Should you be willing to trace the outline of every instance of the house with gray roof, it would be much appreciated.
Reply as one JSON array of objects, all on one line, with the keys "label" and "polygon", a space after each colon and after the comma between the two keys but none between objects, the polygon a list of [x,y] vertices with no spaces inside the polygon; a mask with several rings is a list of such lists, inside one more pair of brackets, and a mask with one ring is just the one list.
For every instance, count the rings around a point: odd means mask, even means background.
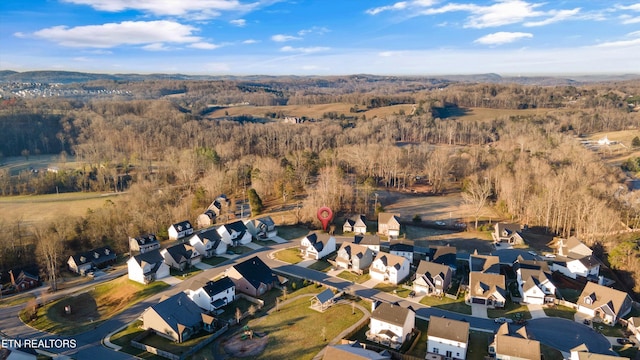
[{"label": "house with gray roof", "polygon": [[494,227],[494,232],[492,232],[492,237],[495,243],[505,243],[513,245],[517,245],[524,244],[524,240],[520,234],[521,228],[521,224],[511,223],[496,223]]},{"label": "house with gray roof", "polygon": [[336,251],[336,239],[331,235],[326,233],[314,232],[309,234],[301,240],[300,249],[301,255],[305,258],[311,258],[317,260],[321,259]]},{"label": "house with gray roof", "polygon": [[365,234],[367,231],[366,219],[365,216],[361,214],[362,215],[357,215],[347,219],[343,225],[343,232],[346,233]]},{"label": "house with gray roof", "polygon": [[328,288],[323,291],[312,298],[311,303],[311,308],[318,311],[322,312],[331,306],[334,302],[334,292]]},{"label": "house with gray roof", "polygon": [[235,283],[228,277],[223,277],[214,281],[207,281],[203,284],[196,282],[192,283],[191,289],[188,290],[188,297],[201,308],[206,311],[214,311],[234,301],[236,295],[235,288],[236,290]]},{"label": "house with gray roof", "polygon": [[115,263],[117,258],[115,252],[108,246],[104,246],[85,252],[77,253],[69,257],[67,263],[69,270],[78,274],[83,275],[94,269],[101,269]]},{"label": "house with gray roof", "polygon": [[367,339],[396,349],[400,347],[405,341],[409,339],[412,331],[415,326],[415,313],[414,309],[402,307],[396,304],[374,302],[373,306],[375,307],[371,314],[369,329],[366,333]]},{"label": "house with gray roof", "polygon": [[426,254],[427,260],[434,263],[446,265],[451,268],[452,272],[455,274],[457,270],[457,250],[455,246],[433,246],[429,248]]},{"label": "house with gray roof", "polygon": [[170,240],[179,240],[184,238],[192,234],[193,234],[194,230],[192,224],[186,220],[181,222],[170,225],[168,229],[168,235]]},{"label": "house with gray roof", "polygon": [[367,349],[361,344],[356,341],[354,343],[346,344],[331,345],[327,346],[322,359],[325,360],[334,360],[338,359],[343,360],[391,360],[391,355],[386,350],[379,352]]},{"label": "house with gray roof", "polygon": [[268,239],[277,236],[277,231],[275,223],[270,216],[264,216],[259,218],[247,220],[245,223],[246,228],[252,235],[254,237],[258,239]]},{"label": "house with gray roof", "polygon": [[266,264],[261,259],[256,256],[251,258],[233,266],[225,270],[225,274],[233,281],[236,286],[236,291],[255,297],[261,296],[278,284],[278,278]]},{"label": "house with gray roof", "polygon": [[152,282],[170,276],[170,267],[165,263],[164,258],[158,249],[133,256],[127,261],[128,275],[129,279],[144,284],[148,284]]},{"label": "house with gray roof", "polygon": [[224,242],[215,228],[208,228],[200,231],[191,237],[187,242],[197,250],[204,258],[208,258],[226,253],[227,249],[227,244]]},{"label": "house with gray roof", "polygon": [[187,243],[181,243],[161,250],[161,254],[169,266],[178,270],[182,271],[201,262],[201,254],[191,245]]},{"label": "house with gray roof", "polygon": [[415,263],[414,262],[414,247],[412,244],[408,244],[401,242],[392,242],[389,247],[389,253],[407,258],[411,264]]},{"label": "house with gray roof", "polygon": [[210,209],[207,209],[201,214],[197,217],[196,222],[197,226],[200,228],[206,228],[212,226],[215,222],[217,217],[216,212]]},{"label": "house with gray roof", "polygon": [[248,230],[245,224],[240,220],[233,222],[222,225],[217,228],[217,230],[223,242],[224,242],[229,246],[236,246],[248,244],[252,241],[252,235]]},{"label": "house with gray roof", "polygon": [[347,242],[343,242],[337,253],[336,260],[336,265],[341,268],[347,269],[356,272],[361,273],[365,270],[368,269],[373,260],[373,253],[369,247]]},{"label": "house with gray roof", "polygon": [[508,323],[503,323],[498,330],[494,337],[494,341],[489,345],[489,354],[495,356],[496,359],[505,360],[522,360],[541,359],[541,353],[540,342],[534,340],[529,337],[525,327],[520,328],[516,333],[510,333]]},{"label": "house with gray roof", "polygon": [[417,268],[414,281],[413,282],[413,290],[418,294],[422,294],[436,296],[440,296],[444,295],[451,285],[452,273],[451,269],[448,266],[421,260]]},{"label": "house with gray roof", "polygon": [[213,329],[215,320],[213,317],[203,313],[199,306],[194,303],[183,291],[171,296],[148,308],[142,313],[141,318],[143,323],[141,327],[145,330],[150,329],[160,336],[176,342],[181,343],[189,339],[196,334],[202,329],[209,331]]},{"label": "house with gray roof", "polygon": [[431,316],[429,320],[429,326],[427,332],[427,355],[432,354],[443,356],[448,359],[465,360],[469,342],[469,332],[470,326],[468,322],[461,321],[435,316]]},{"label": "house with gray roof", "polygon": [[516,273],[518,286],[522,299],[522,303],[531,304],[536,304],[540,305],[554,302],[556,298],[556,292],[557,288],[553,282],[551,273],[548,266],[547,262],[534,260],[525,260],[519,256],[513,268]]},{"label": "house with gray roof", "polygon": [[488,255],[480,255],[476,250],[469,258],[469,267],[470,271],[475,272],[489,273],[496,274],[500,274],[500,260],[498,256]]},{"label": "house with gray roof", "polygon": [[382,212],[378,214],[378,234],[386,236],[390,239],[397,239],[399,236],[401,227],[400,222],[400,214],[394,213],[388,213]]},{"label": "house with gray roof", "polygon": [[375,259],[373,261],[369,269],[370,277],[379,281],[387,281],[393,284],[398,284],[408,277],[410,272],[410,262],[404,257],[383,252],[379,252]]},{"label": "house with gray roof", "polygon": [[136,237],[129,237],[129,244],[130,252],[135,252],[144,253],[150,251],[157,250],[155,249],[160,249],[160,244],[155,234],[149,234]]},{"label": "house with gray roof", "polygon": [[365,234],[361,235],[355,235],[352,242],[359,245],[365,246],[372,250],[375,257],[380,250],[380,236],[373,234]]}]

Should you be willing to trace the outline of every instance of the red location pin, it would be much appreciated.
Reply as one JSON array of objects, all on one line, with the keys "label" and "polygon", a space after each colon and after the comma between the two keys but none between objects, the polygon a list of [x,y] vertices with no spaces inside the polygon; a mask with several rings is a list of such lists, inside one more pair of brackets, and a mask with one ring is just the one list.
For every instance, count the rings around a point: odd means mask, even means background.
[{"label": "red location pin", "polygon": [[327,206],[323,206],[318,209],[317,216],[321,223],[322,223],[323,229],[325,232],[326,230],[328,225],[331,220],[332,220],[333,214],[332,210],[328,207]]}]

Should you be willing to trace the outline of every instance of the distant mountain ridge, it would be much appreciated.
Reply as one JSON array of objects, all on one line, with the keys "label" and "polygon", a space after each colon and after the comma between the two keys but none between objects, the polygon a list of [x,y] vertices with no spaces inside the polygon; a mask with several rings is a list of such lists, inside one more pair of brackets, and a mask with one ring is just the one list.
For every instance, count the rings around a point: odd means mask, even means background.
[{"label": "distant mountain ridge", "polygon": [[[133,82],[150,80],[252,80],[306,78],[337,78],[346,76],[280,76],[258,75],[245,76],[225,75],[196,75],[174,74],[116,74],[94,73],[49,70],[20,72],[9,70],[0,70],[0,82],[51,83],[60,83],[64,84],[79,83],[102,80]],[[350,76],[361,76],[373,79],[382,79],[386,80],[395,79],[399,80],[408,78],[417,79],[438,79],[455,82],[476,83],[514,83],[524,85],[539,85],[546,86],[575,85],[592,83],[640,79],[640,74],[579,75],[567,77],[557,76],[503,76],[493,73],[485,74],[422,76],[418,75],[410,76],[396,76],[363,74]]]}]

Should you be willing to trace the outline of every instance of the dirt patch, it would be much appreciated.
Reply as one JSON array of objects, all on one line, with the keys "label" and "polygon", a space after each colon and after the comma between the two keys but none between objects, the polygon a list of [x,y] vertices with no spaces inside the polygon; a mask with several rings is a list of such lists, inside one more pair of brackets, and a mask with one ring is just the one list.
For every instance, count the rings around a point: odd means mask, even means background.
[{"label": "dirt patch", "polygon": [[233,357],[241,358],[246,357],[254,358],[260,355],[266,347],[268,342],[268,336],[260,337],[254,335],[252,339],[248,338],[243,339],[244,335],[242,332],[236,335],[223,342],[223,347],[226,353]]}]

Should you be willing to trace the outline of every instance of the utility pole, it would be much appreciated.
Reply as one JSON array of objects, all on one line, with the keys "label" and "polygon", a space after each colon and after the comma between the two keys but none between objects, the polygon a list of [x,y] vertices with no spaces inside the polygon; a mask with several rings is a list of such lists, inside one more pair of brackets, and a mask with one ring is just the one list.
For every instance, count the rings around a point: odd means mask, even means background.
[{"label": "utility pole", "polygon": [[378,195],[379,197],[378,193],[374,193],[375,198],[374,209],[373,213],[375,217],[375,213],[377,209]]}]

